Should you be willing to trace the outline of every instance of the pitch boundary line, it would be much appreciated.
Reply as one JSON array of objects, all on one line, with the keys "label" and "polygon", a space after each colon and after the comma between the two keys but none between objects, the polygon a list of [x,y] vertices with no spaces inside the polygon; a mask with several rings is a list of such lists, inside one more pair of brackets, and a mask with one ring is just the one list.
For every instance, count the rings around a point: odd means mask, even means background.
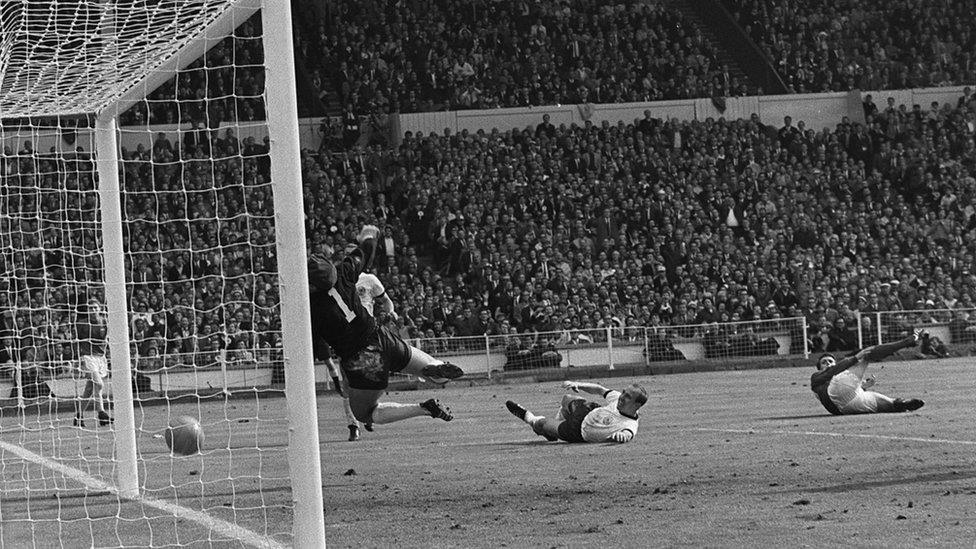
[{"label": "pitch boundary line", "polygon": [[100,480],[78,469],[40,455],[25,448],[0,440],[0,449],[14,454],[27,461],[46,467],[88,487],[93,491],[108,492],[124,499],[129,499],[198,524],[228,538],[235,539],[249,546],[270,549],[283,549],[287,547],[272,539],[232,523],[213,517],[206,513],[188,508],[163,500],[141,495],[130,498],[123,496],[115,486]]},{"label": "pitch boundary line", "polygon": [[772,430],[774,431],[751,429],[729,429],[707,428],[694,428],[693,430],[699,431],[733,433],[740,434],[752,434],[795,435],[814,436],[864,438],[888,440],[932,443],[945,444],[976,445],[976,441],[945,439],[883,435],[852,433],[842,433],[811,431],[792,431],[788,430],[782,431]]}]

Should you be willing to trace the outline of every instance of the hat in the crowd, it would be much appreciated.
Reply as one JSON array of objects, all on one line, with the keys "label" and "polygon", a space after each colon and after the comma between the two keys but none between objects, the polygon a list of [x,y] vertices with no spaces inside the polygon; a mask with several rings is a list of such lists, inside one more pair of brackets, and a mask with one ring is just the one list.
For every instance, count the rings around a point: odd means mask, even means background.
[{"label": "hat in the crowd", "polygon": [[925,301],[925,305],[930,306],[934,306],[935,304],[933,300],[930,299]]},{"label": "hat in the crowd", "polygon": [[887,282],[882,282],[880,285],[880,287],[889,287],[890,289],[891,284]]},{"label": "hat in the crowd", "polygon": [[661,265],[659,264],[656,269],[659,271],[666,271],[666,269],[664,265]]},{"label": "hat in the crowd", "polygon": [[890,283],[893,287],[894,286],[900,285],[900,282],[896,279],[892,279]]},{"label": "hat in the crowd", "polygon": [[350,254],[356,250],[358,246],[354,243],[350,243],[345,246],[344,250],[346,254]]},{"label": "hat in the crowd", "polygon": [[693,307],[697,308],[698,306],[698,304],[696,300],[693,300],[687,303],[687,307]]}]

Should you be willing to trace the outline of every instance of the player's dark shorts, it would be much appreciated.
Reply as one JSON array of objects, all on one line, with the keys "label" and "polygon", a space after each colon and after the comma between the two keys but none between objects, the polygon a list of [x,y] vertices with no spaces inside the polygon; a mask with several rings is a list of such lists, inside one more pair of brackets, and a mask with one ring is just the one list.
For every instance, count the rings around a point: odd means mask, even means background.
[{"label": "player's dark shorts", "polygon": [[581,429],[584,418],[593,410],[601,406],[597,403],[580,397],[569,402],[567,406],[567,413],[564,413],[565,417],[565,421],[559,425],[558,434],[560,439],[567,442],[585,442]]},{"label": "player's dark shorts", "polygon": [[341,367],[350,388],[368,390],[380,390],[388,388],[389,373],[402,371],[408,364],[411,354],[409,346],[395,333],[384,326],[379,326],[371,335],[367,336],[366,347],[357,354],[340,360]]}]

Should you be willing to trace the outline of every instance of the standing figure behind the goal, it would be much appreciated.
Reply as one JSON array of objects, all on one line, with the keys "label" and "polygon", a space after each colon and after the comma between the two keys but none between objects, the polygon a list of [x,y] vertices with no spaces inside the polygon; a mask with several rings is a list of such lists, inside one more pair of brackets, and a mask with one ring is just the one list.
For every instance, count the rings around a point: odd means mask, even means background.
[{"label": "standing figure behind the goal", "polygon": [[113,420],[105,410],[105,380],[109,374],[108,362],[106,356],[106,342],[107,332],[106,317],[97,298],[90,298],[84,311],[79,313],[76,328],[79,345],[79,363],[80,375],[85,381],[84,393],[76,402],[75,426],[85,427],[84,416],[90,399],[95,405],[99,424],[103,426],[110,424]]}]

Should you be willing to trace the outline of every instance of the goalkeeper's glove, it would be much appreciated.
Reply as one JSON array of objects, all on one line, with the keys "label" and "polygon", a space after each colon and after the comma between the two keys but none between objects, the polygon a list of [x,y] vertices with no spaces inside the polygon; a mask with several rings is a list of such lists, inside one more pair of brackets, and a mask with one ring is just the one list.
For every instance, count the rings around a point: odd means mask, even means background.
[{"label": "goalkeeper's glove", "polygon": [[335,388],[337,392],[340,396],[345,396],[342,387],[341,381],[339,377],[332,376],[334,377],[331,378],[335,386]]},{"label": "goalkeeper's glove", "polygon": [[379,228],[374,225],[364,225],[359,233],[356,238],[358,243],[361,244],[368,239],[377,239],[379,232]]},{"label": "goalkeeper's glove", "polygon": [[568,390],[570,390],[577,393],[579,392],[579,385],[577,382],[569,381],[564,381],[563,383],[563,387]]},{"label": "goalkeeper's glove", "polygon": [[620,443],[624,443],[630,441],[633,437],[633,433],[628,430],[623,430],[613,433],[610,437],[612,441]]}]

